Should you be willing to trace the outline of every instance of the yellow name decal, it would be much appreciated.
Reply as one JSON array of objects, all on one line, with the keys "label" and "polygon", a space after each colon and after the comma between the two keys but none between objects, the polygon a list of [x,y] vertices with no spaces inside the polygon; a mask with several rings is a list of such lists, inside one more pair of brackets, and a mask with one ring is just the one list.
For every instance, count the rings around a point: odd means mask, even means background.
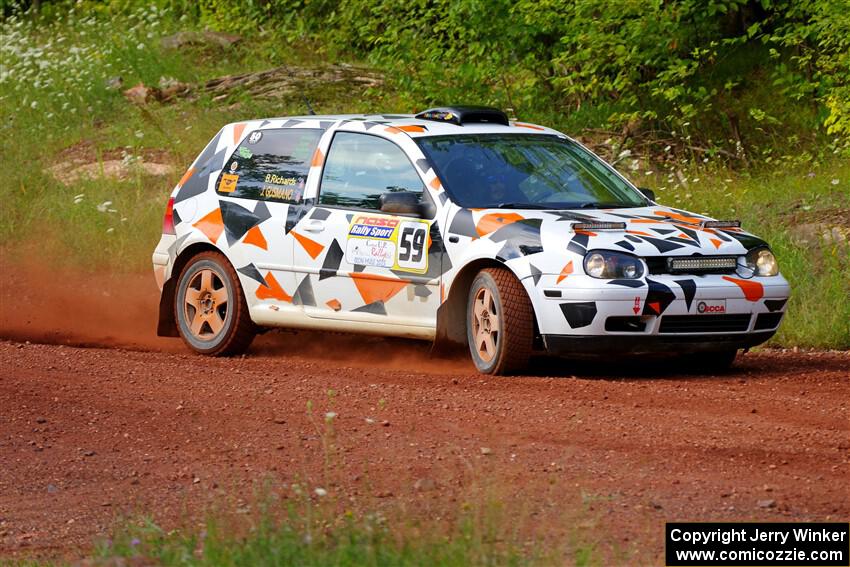
[{"label": "yellow name decal", "polygon": [[297,178],[291,177],[287,178],[272,174],[267,174],[265,177],[265,183],[277,185],[295,185],[297,182]]},{"label": "yellow name decal", "polygon": [[263,186],[260,192],[260,197],[263,198],[287,200],[294,200],[295,194],[295,188],[287,188],[267,186]]}]

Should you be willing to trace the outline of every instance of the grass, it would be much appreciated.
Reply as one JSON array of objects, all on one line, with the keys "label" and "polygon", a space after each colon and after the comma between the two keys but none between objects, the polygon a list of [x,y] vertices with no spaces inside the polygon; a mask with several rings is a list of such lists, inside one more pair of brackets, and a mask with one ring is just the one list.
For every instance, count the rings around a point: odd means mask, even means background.
[{"label": "grass", "polygon": [[[268,511],[247,529],[217,520],[209,520],[201,530],[165,532],[152,522],[139,522],[130,525],[114,539],[101,545],[94,554],[102,559],[144,557],[159,565],[239,566],[288,565],[319,566],[450,566],[481,565],[502,566],[543,564],[543,560],[532,552],[489,538],[469,521],[465,521],[453,532],[438,535],[441,529],[433,532],[420,526],[392,526],[379,514],[370,514],[357,518],[349,512],[333,518],[317,517],[315,508],[309,515],[289,509],[282,519],[275,519]],[[591,554],[582,548],[580,555],[588,558]]]},{"label": "grass", "polygon": [[[475,466],[469,466],[460,505],[440,509],[439,515],[417,512],[418,505],[400,500],[381,504],[367,496],[345,492],[344,458],[334,421],[337,414],[316,412],[311,399],[305,408],[316,435],[322,440],[324,466],[318,483],[306,478],[283,486],[267,480],[255,494],[251,507],[243,503],[234,509],[218,509],[209,514],[205,522],[170,531],[164,530],[147,517],[121,523],[111,538],[96,545],[92,557],[105,562],[133,558],[165,566],[263,566],[268,565],[410,567],[578,565],[625,564],[636,557],[608,542],[591,541],[582,529],[594,524],[595,517],[585,506],[577,505],[578,514],[569,510],[549,528],[563,528],[567,539],[546,544],[532,534],[539,533],[538,523],[525,513],[522,504],[505,505],[505,486],[491,477],[482,478]],[[326,407],[334,407],[335,391],[327,391]]]},{"label": "grass", "polygon": [[[0,24],[0,133],[4,140],[0,159],[6,190],[0,222],[4,258],[32,251],[19,245],[36,241],[41,255],[57,263],[85,264],[93,270],[138,271],[149,269],[149,255],[159,237],[161,217],[167,195],[195,155],[222,124],[249,117],[305,113],[301,97],[274,101],[252,100],[243,93],[223,102],[204,99],[135,107],[106,85],[109,78],[122,77],[125,89],[139,82],[155,86],[162,76],[193,83],[229,73],[263,69],[282,64],[316,64],[329,56],[310,43],[295,47],[260,33],[231,48],[193,48],[176,52],[160,49],[158,38],[188,26],[166,10],[150,6],[113,14],[104,8],[100,15],[71,10],[63,21],[50,23],[12,18]],[[655,187],[662,203],[722,218],[740,218],[747,228],[770,242],[794,291],[786,321],[771,345],[850,349],[849,249],[831,244],[805,245],[795,239],[793,226],[832,213],[845,221],[850,207],[850,164],[837,157],[830,158],[827,146],[805,147],[798,152],[763,149],[750,161],[761,166],[734,172],[710,153],[662,153],[652,161],[627,158],[617,165],[639,185]],[[124,180],[105,177],[62,183],[49,170],[85,144],[99,162],[121,156],[130,161],[158,151],[174,172],[164,177],[154,177],[132,167]],[[344,89],[317,88],[307,93],[319,112],[406,111],[416,102],[403,77],[389,77],[385,87],[353,96]],[[575,124],[591,127],[596,119],[592,108],[565,115],[544,108],[534,111],[556,126]],[[434,98],[450,98],[452,85],[435,86]],[[678,133],[686,141],[688,131]]]},{"label": "grass", "polygon": [[[602,564],[597,546],[585,542],[574,529],[570,543],[550,545],[544,554],[539,542],[521,535],[522,530],[532,527],[527,518],[513,506],[509,512],[497,495],[499,488],[491,481],[482,481],[472,469],[459,507],[442,518],[418,517],[401,501],[387,505],[369,504],[369,498],[344,492],[344,459],[335,425],[335,412],[315,412],[313,400],[306,403],[306,411],[315,433],[322,441],[324,465],[318,483],[305,478],[287,485],[266,481],[255,495],[253,505],[213,510],[204,523],[166,532],[147,517],[120,524],[111,539],[98,543],[93,553],[94,558],[109,562],[118,558],[140,558],[163,566],[259,566],[270,565],[335,566],[499,566],[572,564],[579,565]],[[334,407],[335,392],[328,389],[326,403],[329,408]],[[605,548],[605,552],[623,559],[623,553]]]}]

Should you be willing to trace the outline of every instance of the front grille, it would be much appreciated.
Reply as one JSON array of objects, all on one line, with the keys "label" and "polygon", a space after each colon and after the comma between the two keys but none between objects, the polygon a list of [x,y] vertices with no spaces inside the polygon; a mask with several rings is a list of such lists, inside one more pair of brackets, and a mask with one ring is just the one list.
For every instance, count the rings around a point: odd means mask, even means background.
[{"label": "front grille", "polygon": [[737,256],[674,256],[670,257],[660,256],[644,258],[650,274],[656,275],[661,274],[732,274],[736,272]]},{"label": "front grille", "polygon": [[783,315],[783,313],[764,313],[758,315],[754,327],[755,330],[773,329],[778,326]]},{"label": "front grille", "polygon": [[748,331],[751,315],[747,314],[719,314],[717,315],[668,315],[661,318],[659,333],[715,333]]}]

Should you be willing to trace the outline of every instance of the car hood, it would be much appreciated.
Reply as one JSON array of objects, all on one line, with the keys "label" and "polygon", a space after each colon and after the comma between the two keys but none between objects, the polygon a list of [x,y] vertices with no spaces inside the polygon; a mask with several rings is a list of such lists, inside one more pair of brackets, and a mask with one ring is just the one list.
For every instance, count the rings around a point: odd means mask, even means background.
[{"label": "car hood", "polygon": [[[519,255],[566,250],[581,255],[592,249],[608,249],[644,256],[739,255],[765,242],[739,228],[715,229],[701,227],[702,222],[716,219],[672,208],[654,205],[636,208],[589,210],[460,209],[449,224],[449,233],[489,239],[505,243],[499,258],[506,260]],[[583,230],[573,225],[593,222],[626,223],[623,229],[598,229]]]}]

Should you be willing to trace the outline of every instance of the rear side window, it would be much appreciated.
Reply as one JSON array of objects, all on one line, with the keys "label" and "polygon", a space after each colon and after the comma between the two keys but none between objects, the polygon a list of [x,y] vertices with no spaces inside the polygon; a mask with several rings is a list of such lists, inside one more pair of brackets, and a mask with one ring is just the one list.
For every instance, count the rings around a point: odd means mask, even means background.
[{"label": "rear side window", "polygon": [[338,132],[334,137],[326,160],[321,181],[319,203],[344,207],[376,210],[380,208],[379,200],[382,193],[401,191],[422,193],[424,189],[421,179],[404,152],[394,143],[373,135],[345,132]]},{"label": "rear side window", "polygon": [[304,190],[312,158],[323,131],[318,129],[268,129],[253,131],[246,137],[226,163],[218,182],[216,189],[220,195],[250,199],[289,203],[296,203],[302,200]]}]

